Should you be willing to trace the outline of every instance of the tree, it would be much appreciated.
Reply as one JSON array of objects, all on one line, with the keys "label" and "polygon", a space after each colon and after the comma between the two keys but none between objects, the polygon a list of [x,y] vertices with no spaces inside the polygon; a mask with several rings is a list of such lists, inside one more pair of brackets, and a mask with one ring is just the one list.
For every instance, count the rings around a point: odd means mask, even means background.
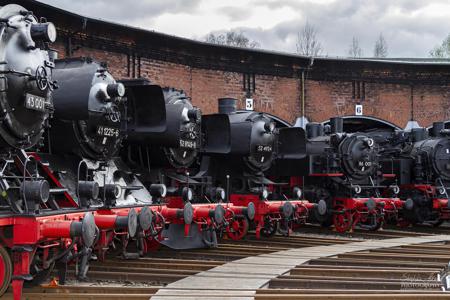
[{"label": "tree", "polygon": [[350,57],[359,58],[363,56],[363,51],[360,46],[359,43],[359,39],[355,37],[353,37],[352,42],[349,49],[348,53]]},{"label": "tree", "polygon": [[429,53],[430,56],[436,58],[450,58],[450,33],[443,41],[441,44],[442,45],[435,46]]},{"label": "tree", "polygon": [[314,26],[306,22],[304,28],[298,33],[297,40],[296,48],[298,53],[305,56],[317,56],[321,54],[323,49],[321,44],[318,40],[317,35],[317,31]]},{"label": "tree", "polygon": [[259,48],[260,44],[255,41],[251,41],[243,32],[229,31],[229,32],[218,34],[211,33],[206,36],[205,41],[209,43],[221,45],[225,45],[246,48]]},{"label": "tree", "polygon": [[382,33],[380,33],[380,34],[376,42],[375,41],[374,52],[374,57],[379,58],[383,58],[387,57],[388,53],[388,48],[387,43]]}]

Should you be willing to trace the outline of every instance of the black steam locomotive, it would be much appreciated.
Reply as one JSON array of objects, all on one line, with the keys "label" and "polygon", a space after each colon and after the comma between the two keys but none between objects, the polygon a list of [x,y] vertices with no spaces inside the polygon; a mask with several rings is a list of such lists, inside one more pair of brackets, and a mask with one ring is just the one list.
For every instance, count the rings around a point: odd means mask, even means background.
[{"label": "black steam locomotive", "polygon": [[[203,170],[202,175],[211,176],[213,185],[219,187],[227,188],[230,193],[247,193],[252,191],[258,193],[262,187],[270,183],[263,173],[269,169],[275,157],[276,133],[275,123],[267,114],[256,112],[252,112],[236,111],[236,100],[229,98],[219,99],[219,114],[227,116],[229,123],[229,128],[224,128],[223,133],[219,136],[222,140],[221,151],[216,151],[216,153],[212,153],[205,149],[200,169]],[[229,130],[229,134],[226,133],[225,129]]]},{"label": "black steam locomotive", "polygon": [[52,70],[54,66],[53,57],[48,48],[48,43],[56,41],[56,29],[52,23],[40,23],[32,13],[17,5],[8,5],[0,8],[1,41],[0,50],[2,63],[0,67],[0,97],[1,113],[0,136],[1,170],[0,179],[2,196],[0,200],[2,211],[6,212],[34,214],[49,197],[49,183],[41,177],[32,159],[23,150],[31,147],[39,142],[47,124],[49,115],[54,109],[51,94],[56,85],[52,78]]},{"label": "black steam locomotive", "polygon": [[[172,187],[168,192],[168,196],[175,196],[186,195],[186,200],[192,200],[193,192],[181,192],[188,182],[188,169],[196,160],[202,144],[201,123],[201,111],[192,105],[189,98],[181,91],[171,88],[164,88],[159,96],[164,100],[164,106],[156,111],[164,110],[167,118],[167,123],[165,127],[159,127],[157,131],[149,132],[144,129],[145,125],[135,129],[127,128],[128,138],[122,153],[122,158],[130,167],[132,171],[140,174],[140,178],[147,186],[153,184],[165,184]],[[139,119],[139,113],[143,114],[142,107],[128,102],[128,109],[131,120]],[[127,88],[134,86],[148,86],[149,82],[143,80],[135,81],[122,81]],[[159,115],[155,114],[151,116],[141,115],[143,121],[145,116],[148,120],[155,119]],[[148,95],[146,106],[153,105],[152,95]]]},{"label": "black steam locomotive", "polygon": [[446,129],[443,122],[435,122],[431,128],[412,128],[407,131],[399,130],[384,139],[384,151],[382,152],[383,166],[386,171],[395,174],[394,180],[400,185],[401,191],[400,196],[404,201],[404,216],[410,223],[429,223],[436,226],[440,225],[443,221],[450,218],[449,190],[450,186],[450,131]]},{"label": "black steam locomotive", "polygon": [[[291,174],[295,174],[302,183],[306,199],[315,202],[322,200],[326,202],[329,209],[327,213],[321,216],[316,215],[316,219],[324,226],[328,226],[334,223],[336,230],[341,232],[352,229],[357,224],[364,228],[374,230],[382,226],[386,214],[396,211],[399,200],[394,197],[399,191],[397,185],[386,186],[384,182],[385,176],[382,172],[379,159],[380,147],[375,138],[370,134],[363,132],[344,132],[344,120],[337,116],[325,124],[315,123],[307,123],[306,128],[306,158],[291,166]],[[383,192],[390,188],[391,194],[387,195]]]},{"label": "black steam locomotive", "polygon": [[56,61],[54,75],[60,87],[53,94],[53,99],[55,111],[44,143],[46,148],[38,151],[41,160],[49,163],[56,178],[52,184],[66,188],[54,201],[60,206],[70,206],[73,201],[80,207],[88,207],[93,204],[102,204],[106,201],[113,201],[122,196],[122,189],[112,179],[109,162],[118,152],[124,137],[123,122],[126,118],[125,103],[124,99],[125,89],[122,83],[117,83],[104,66],[87,58],[70,58]]}]

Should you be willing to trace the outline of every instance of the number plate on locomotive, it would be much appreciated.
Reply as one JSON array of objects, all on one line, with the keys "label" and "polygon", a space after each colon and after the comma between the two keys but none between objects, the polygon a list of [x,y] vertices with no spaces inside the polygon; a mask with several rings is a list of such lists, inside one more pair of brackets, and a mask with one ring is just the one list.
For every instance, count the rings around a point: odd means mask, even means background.
[{"label": "number plate on locomotive", "polygon": [[47,111],[45,106],[46,104],[46,99],[42,97],[34,95],[27,93],[25,96],[25,108],[43,112]]},{"label": "number plate on locomotive", "polygon": [[195,149],[197,148],[197,144],[196,141],[188,140],[180,140],[180,147],[182,148]]},{"label": "number plate on locomotive", "polygon": [[98,126],[97,129],[97,135],[107,137],[118,137],[119,135],[119,129],[115,128],[108,127],[104,126]]},{"label": "number plate on locomotive", "polygon": [[272,146],[268,145],[260,145],[256,146],[256,148],[257,153],[258,152],[262,152],[267,153],[272,152]]}]

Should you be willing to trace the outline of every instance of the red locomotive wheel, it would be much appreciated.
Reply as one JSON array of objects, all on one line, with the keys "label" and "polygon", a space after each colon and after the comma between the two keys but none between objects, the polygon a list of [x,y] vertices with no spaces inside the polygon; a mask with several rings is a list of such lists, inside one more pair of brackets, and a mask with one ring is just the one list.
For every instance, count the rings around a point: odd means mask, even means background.
[{"label": "red locomotive wheel", "polygon": [[346,210],[344,212],[344,209],[339,207],[333,216],[333,221],[336,231],[340,233],[344,233],[352,228],[353,220],[353,216],[351,212],[352,211]]},{"label": "red locomotive wheel", "polygon": [[232,221],[226,229],[228,237],[233,240],[240,240],[247,234],[249,227],[249,223],[247,219],[248,218],[240,218]]},{"label": "red locomotive wheel", "polygon": [[10,256],[6,249],[1,246],[0,247],[0,296],[1,296],[5,293],[8,288],[12,278],[12,264]]}]

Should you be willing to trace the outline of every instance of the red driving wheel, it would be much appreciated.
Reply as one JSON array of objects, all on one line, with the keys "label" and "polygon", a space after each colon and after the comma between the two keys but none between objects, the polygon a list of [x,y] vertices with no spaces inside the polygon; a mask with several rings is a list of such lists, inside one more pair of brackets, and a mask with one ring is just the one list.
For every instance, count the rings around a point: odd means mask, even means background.
[{"label": "red driving wheel", "polygon": [[239,218],[233,220],[226,229],[228,237],[233,240],[239,240],[243,238],[247,233],[249,228],[249,223],[247,219],[245,218]]},{"label": "red driving wheel", "polygon": [[12,275],[12,264],[10,256],[6,249],[1,246],[0,247],[0,297],[5,293],[8,288],[11,281]]},{"label": "red driving wheel", "polygon": [[336,231],[340,233],[343,233],[351,229],[353,222],[353,216],[352,212],[341,207],[340,207],[336,209],[336,211],[333,216],[333,221]]}]

